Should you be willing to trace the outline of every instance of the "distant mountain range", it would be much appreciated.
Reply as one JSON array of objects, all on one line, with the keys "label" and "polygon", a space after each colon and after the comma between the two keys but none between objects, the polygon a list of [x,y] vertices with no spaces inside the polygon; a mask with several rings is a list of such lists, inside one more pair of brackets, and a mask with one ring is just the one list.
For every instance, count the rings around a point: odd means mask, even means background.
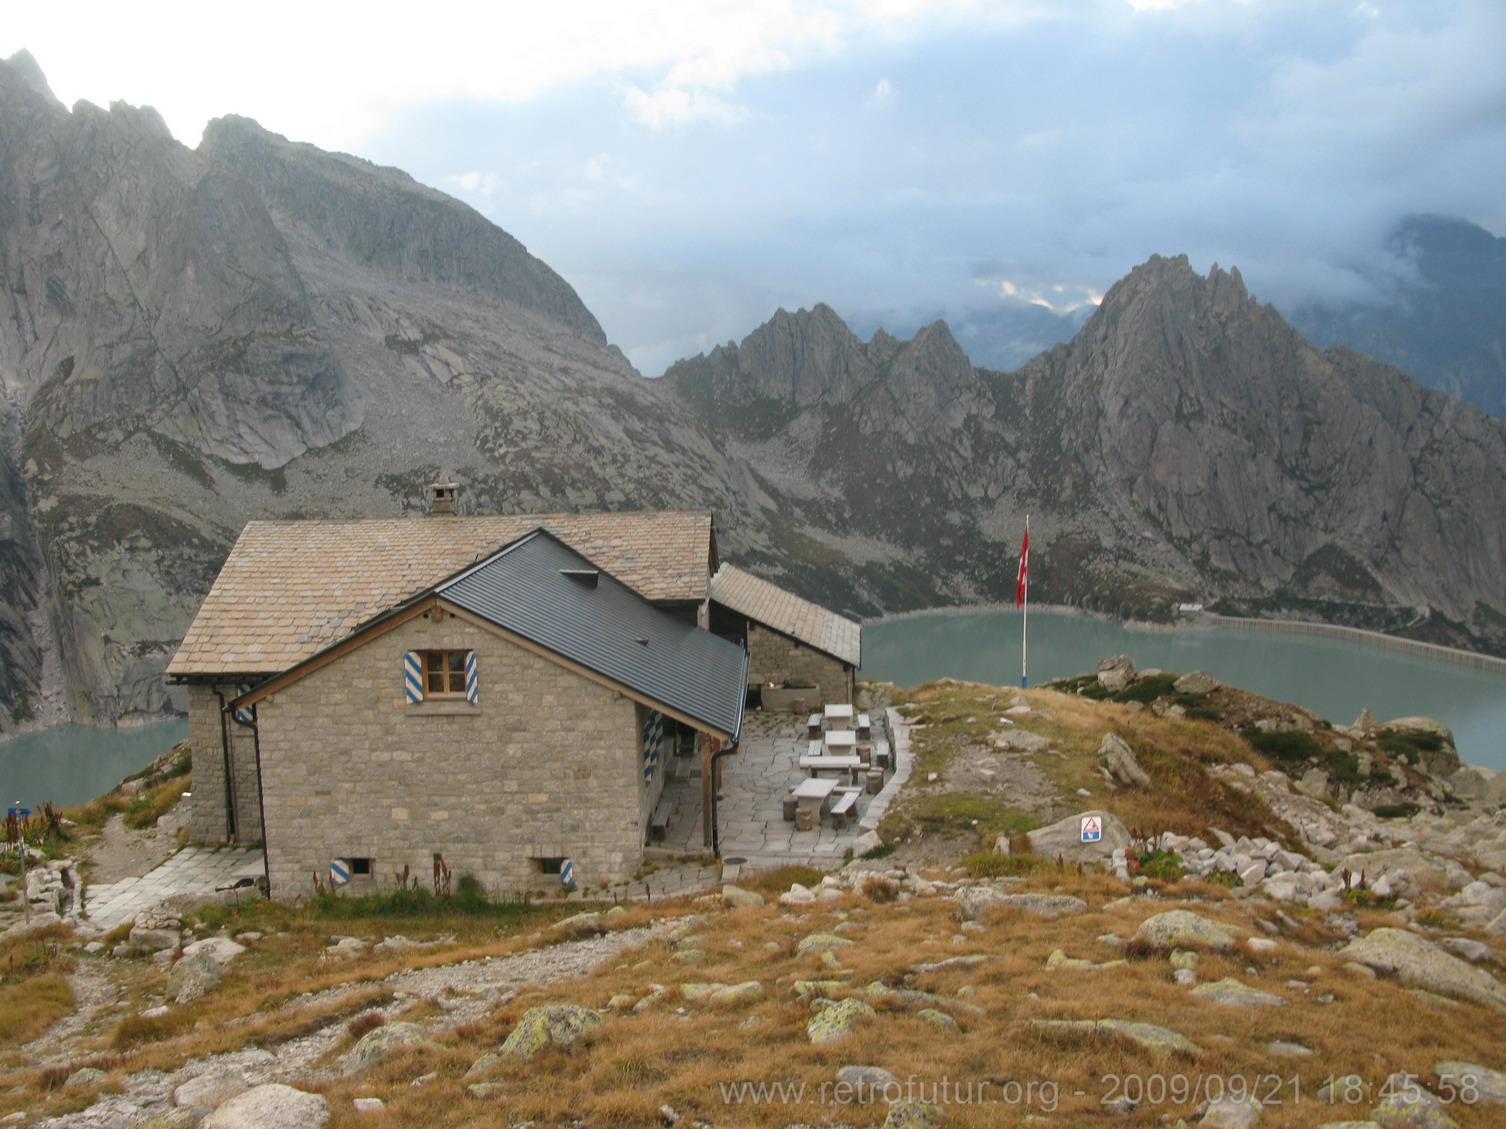
[{"label": "distant mountain range", "polygon": [[[1345,303],[1311,301],[1279,307],[1292,325],[1320,347],[1343,345],[1403,369],[1427,387],[1448,392],[1498,418],[1506,418],[1506,241],[1467,221],[1439,216],[1408,216],[1398,224],[1373,259],[1357,263],[1353,269],[1374,293],[1370,300]],[[1084,306],[1063,315],[1016,298],[951,314],[948,322],[970,360],[978,366],[1007,372],[1076,335],[1092,309]],[[858,311],[845,315],[850,328],[866,337],[881,329],[897,335],[941,318],[940,310],[926,316]]]},{"label": "distant mountain range", "polygon": [[1022,519],[1031,514],[1036,598],[1153,616],[1180,599],[1221,599],[1253,611],[1291,610],[1506,651],[1506,426],[1344,348],[1321,352],[1245,292],[1236,271],[1199,277],[1182,258],[1154,258],[1116,285],[1077,335],[1008,374],[975,367],[944,322],[902,341],[881,332],[861,340],[829,308],[778,314],[740,343],[676,364],[662,381],[637,375],[564,280],[472,209],[393,170],[292,142],[234,116],[213,122],[194,151],[176,143],[151,109],[62,107],[26,55],[0,65],[0,658],[0,733],[25,725],[156,716],[177,705],[160,674],[236,534],[248,518],[351,517],[418,512],[425,482],[450,473],[481,512],[691,507],[715,510],[723,555],[852,615],[1011,597]]}]

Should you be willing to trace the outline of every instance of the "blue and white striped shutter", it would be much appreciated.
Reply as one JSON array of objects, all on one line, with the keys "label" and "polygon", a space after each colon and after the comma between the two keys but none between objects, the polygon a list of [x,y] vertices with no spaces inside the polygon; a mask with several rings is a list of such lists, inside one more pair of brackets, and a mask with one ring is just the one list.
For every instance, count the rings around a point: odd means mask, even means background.
[{"label": "blue and white striped shutter", "polygon": [[664,719],[662,713],[656,710],[649,712],[643,728],[643,740],[644,776],[645,784],[650,783],[658,765],[664,736]]},{"label": "blue and white striped shutter", "polygon": [[410,651],[405,653],[403,663],[403,678],[406,701],[410,704],[421,702],[424,697],[424,686],[421,656],[419,652]]},{"label": "blue and white striped shutter", "polygon": [[466,698],[472,704],[477,704],[479,699],[477,657],[475,651],[467,651],[465,665],[465,676]]},{"label": "blue and white striped shutter", "polygon": [[332,888],[337,888],[346,884],[350,881],[350,873],[351,867],[348,859],[333,859],[330,865],[330,884]]},{"label": "blue and white striped shutter", "polygon": [[573,861],[567,858],[562,860],[560,872],[561,885],[566,888],[573,888],[575,883]]},{"label": "blue and white striped shutter", "polygon": [[[242,724],[249,725],[254,724],[256,717],[256,707],[253,705],[238,707],[234,712],[235,719]],[[241,683],[236,686],[236,696],[238,697],[248,692],[250,688],[249,684]]]}]

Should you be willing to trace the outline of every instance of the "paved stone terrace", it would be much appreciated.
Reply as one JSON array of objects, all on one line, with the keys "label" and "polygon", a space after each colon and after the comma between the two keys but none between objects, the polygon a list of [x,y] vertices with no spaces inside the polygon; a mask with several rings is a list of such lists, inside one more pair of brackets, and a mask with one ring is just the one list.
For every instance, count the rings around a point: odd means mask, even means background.
[{"label": "paved stone terrace", "polygon": [[[742,744],[737,754],[722,759],[722,786],[719,804],[719,847],[723,858],[745,858],[747,868],[803,863],[830,870],[842,864],[845,852],[868,830],[875,826],[909,773],[908,737],[892,725],[896,715],[890,714],[889,734],[897,766],[878,795],[859,794],[857,811],[842,831],[833,829],[829,817],[811,831],[798,831],[794,823],[783,820],[783,800],[789,789],[808,775],[798,764],[809,743],[804,716],[756,711],[746,714]],[[698,773],[669,786],[676,804],[663,847],[689,854],[703,850],[701,811],[701,779]]]},{"label": "paved stone terrace", "polygon": [[[260,847],[206,847],[188,846],[180,850],[144,876],[128,878],[114,883],[86,885],[84,918],[93,927],[107,931],[137,913],[172,897],[183,895],[212,895],[218,886],[230,884],[243,877],[254,877],[263,874],[263,857]],[[254,896],[255,890],[247,889],[246,896]]]}]

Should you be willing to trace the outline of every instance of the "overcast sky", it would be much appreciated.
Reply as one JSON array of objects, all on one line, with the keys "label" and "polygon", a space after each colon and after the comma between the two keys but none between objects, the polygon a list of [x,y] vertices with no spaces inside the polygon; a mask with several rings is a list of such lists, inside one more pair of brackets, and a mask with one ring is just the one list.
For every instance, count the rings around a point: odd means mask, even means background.
[{"label": "overcast sky", "polygon": [[644,373],[749,331],[776,310],[826,301],[844,313],[953,311],[1027,300],[1064,311],[1093,299],[1150,253],[1189,253],[1196,268],[1238,265],[1256,296],[1283,304],[1311,296],[1368,296],[1377,274],[1406,269],[1379,252],[1387,228],[1408,211],[1454,214],[1506,235],[1506,1],[1480,0],[558,0],[551,3],[262,3],[252,6],[83,1],[12,6],[0,23],[0,56],[30,48],[60,99],[154,105],[190,147],[210,117],[239,112],[286,136],[393,165],[472,204],[565,276]]}]

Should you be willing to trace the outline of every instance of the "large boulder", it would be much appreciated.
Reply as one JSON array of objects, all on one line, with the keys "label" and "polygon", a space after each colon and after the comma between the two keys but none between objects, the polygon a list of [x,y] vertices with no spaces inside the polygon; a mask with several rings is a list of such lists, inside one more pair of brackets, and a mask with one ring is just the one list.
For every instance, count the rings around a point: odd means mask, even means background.
[{"label": "large boulder", "polygon": [[345,1077],[355,1077],[363,1074],[405,1049],[417,1048],[440,1049],[440,1045],[431,1040],[423,1027],[412,1022],[396,1022],[384,1024],[366,1033],[340,1060],[338,1073]]},{"label": "large boulder", "polygon": [[[1059,857],[1070,863],[1077,862],[1105,863],[1111,860],[1114,852],[1131,846],[1132,838],[1128,830],[1117,817],[1107,812],[1095,810],[1081,813],[1028,833],[1028,839],[1033,853],[1044,858],[1055,859]],[[1090,818],[1096,819],[1102,836],[1095,841],[1083,841],[1083,823]]]},{"label": "large boulder", "polygon": [[1182,675],[1176,679],[1173,685],[1174,691],[1179,694],[1204,694],[1209,693],[1221,687],[1222,683],[1212,675],[1201,671],[1194,671]]},{"label": "large boulder", "polygon": [[174,966],[167,981],[166,994],[180,1004],[185,1003],[204,995],[217,986],[224,976],[224,966],[207,953],[200,953],[179,960]]},{"label": "large boulder", "polygon": [[877,1017],[877,1011],[869,1004],[860,1000],[849,998],[831,1004],[820,1011],[808,1022],[806,1030],[811,1045],[822,1045],[848,1037],[855,1031],[860,1022]]},{"label": "large boulder", "polygon": [[201,1129],[322,1129],[331,1115],[326,1100],[322,1095],[304,1092],[280,1083],[270,1083],[255,1087],[228,1100],[201,1122]]},{"label": "large boulder", "polygon": [[1127,742],[1114,733],[1105,733],[1097,752],[1104,762],[1104,766],[1115,780],[1128,787],[1150,787],[1152,782],[1148,773],[1140,766]]},{"label": "large boulder", "polygon": [[1179,1033],[1150,1023],[1108,1018],[1096,1020],[1031,1020],[1030,1025],[1033,1029],[1049,1034],[1081,1034],[1093,1037],[1109,1037],[1129,1042],[1158,1057],[1180,1054],[1192,1058],[1202,1057],[1206,1053],[1204,1049]]},{"label": "large boulder", "polygon": [[1012,908],[1047,917],[1054,917],[1085,912],[1087,906],[1086,902],[1074,896],[1037,893],[1007,893],[990,885],[961,888],[955,896],[958,907],[958,917],[963,921],[973,921],[980,917],[985,910],[996,907]]},{"label": "large boulder", "polygon": [[1489,973],[1451,954],[1426,939],[1402,929],[1383,927],[1351,942],[1341,950],[1339,955],[1383,973],[1391,974],[1407,985],[1446,996],[1466,999],[1506,1012],[1506,989]]},{"label": "large boulder", "polygon": [[525,1012],[500,1048],[499,1054],[530,1059],[549,1046],[569,1047],[579,1042],[601,1024],[601,1017],[593,1011],[574,1005],[544,1005],[530,1008]]},{"label": "large boulder", "polygon": [[1131,947],[1151,950],[1206,949],[1224,952],[1232,950],[1235,943],[1234,937],[1215,922],[1187,910],[1172,910],[1151,916],[1142,922],[1131,941]]},{"label": "large boulder", "polygon": [[239,1070],[223,1068],[208,1071],[189,1080],[176,1087],[173,1092],[173,1103],[179,1107],[197,1107],[215,1109],[231,1099],[250,1090],[250,1085],[244,1073]]},{"label": "large boulder", "polygon": [[1133,662],[1128,656],[1120,654],[1100,661],[1098,665],[1097,678],[1098,683],[1106,692],[1113,694],[1121,692],[1135,681],[1137,673]]}]

